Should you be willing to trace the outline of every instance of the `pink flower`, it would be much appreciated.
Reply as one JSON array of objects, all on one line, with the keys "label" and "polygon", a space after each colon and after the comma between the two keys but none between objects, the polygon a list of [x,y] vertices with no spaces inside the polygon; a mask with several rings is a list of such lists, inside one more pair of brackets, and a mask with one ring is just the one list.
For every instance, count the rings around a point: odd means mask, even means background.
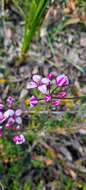
[{"label": "pink flower", "polygon": [[7,104],[10,109],[13,105],[14,103],[14,98],[10,96],[7,98]]},{"label": "pink flower", "polygon": [[52,80],[56,77],[55,76],[53,73],[49,73],[48,75],[48,79],[51,80]]},{"label": "pink flower", "polygon": [[47,103],[51,101],[52,100],[52,96],[50,95],[48,95],[44,97],[45,102]]},{"label": "pink flower", "polygon": [[57,100],[51,104],[56,107],[57,107],[61,105],[61,101],[59,100]]},{"label": "pink flower", "polygon": [[48,78],[44,77],[43,79],[41,75],[34,75],[32,79],[32,81],[27,83],[27,89],[39,88],[37,89],[44,94],[48,94],[47,86],[49,85],[50,80]]},{"label": "pink flower", "polygon": [[5,114],[8,119],[7,124],[12,125],[15,123],[20,124],[22,123],[21,114],[22,113],[20,109],[18,109],[15,111],[12,109],[8,109],[5,113]]},{"label": "pink flower", "polygon": [[5,113],[0,112],[0,124],[1,124],[8,118],[3,114]]},{"label": "pink flower", "polygon": [[8,123],[7,123],[5,127],[8,129],[12,129],[13,127],[13,125],[12,125]]},{"label": "pink flower", "polygon": [[12,129],[13,127],[14,121],[11,117],[7,122],[5,126],[7,129]]},{"label": "pink flower", "polygon": [[16,144],[21,144],[25,142],[25,137],[21,134],[22,135],[17,135],[13,137],[13,142]]},{"label": "pink flower", "polygon": [[63,98],[68,94],[64,91],[63,91],[58,94],[58,98]]},{"label": "pink flower", "polygon": [[56,84],[58,87],[62,87],[68,85],[69,83],[68,77],[64,74],[59,75],[56,79]]},{"label": "pink flower", "polygon": [[30,98],[30,107],[32,108],[38,104],[38,100],[37,97],[33,96]]}]

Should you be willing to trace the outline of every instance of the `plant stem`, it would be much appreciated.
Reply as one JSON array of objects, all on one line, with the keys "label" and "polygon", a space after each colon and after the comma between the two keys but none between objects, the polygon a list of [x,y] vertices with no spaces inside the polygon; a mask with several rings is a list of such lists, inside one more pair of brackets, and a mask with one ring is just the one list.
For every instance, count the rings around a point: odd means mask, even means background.
[{"label": "plant stem", "polygon": [[[76,96],[70,97],[72,96],[68,97],[64,97],[52,96],[52,99],[60,99],[64,100],[67,99],[71,100],[76,99],[81,99],[86,98],[86,96],[82,95],[84,96]],[[41,98],[37,100],[39,100],[40,101],[45,99]]]}]

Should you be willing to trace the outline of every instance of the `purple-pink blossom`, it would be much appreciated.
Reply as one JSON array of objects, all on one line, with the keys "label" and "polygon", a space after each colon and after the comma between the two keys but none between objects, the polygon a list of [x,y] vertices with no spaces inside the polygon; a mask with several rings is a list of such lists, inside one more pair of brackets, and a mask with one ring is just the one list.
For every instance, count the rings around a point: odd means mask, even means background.
[{"label": "purple-pink blossom", "polygon": [[30,98],[30,108],[32,108],[38,104],[38,100],[37,97],[33,96]]},{"label": "purple-pink blossom", "polygon": [[53,102],[52,105],[56,107],[60,106],[61,105],[61,101],[59,100],[57,100]]},{"label": "purple-pink blossom", "polygon": [[47,87],[49,84],[50,80],[48,78],[44,77],[43,79],[41,75],[35,75],[32,77],[32,81],[27,83],[27,89],[32,89],[37,88],[40,92],[44,94],[48,94],[48,90]]},{"label": "purple-pink blossom", "polygon": [[69,85],[69,82],[68,77],[64,74],[59,75],[56,79],[56,83],[57,87],[61,87]]},{"label": "purple-pink blossom", "polygon": [[7,118],[3,112],[0,112],[0,124],[2,124]]},{"label": "purple-pink blossom", "polygon": [[52,96],[50,95],[46,95],[44,98],[45,102],[47,103],[51,101],[52,100]]},{"label": "purple-pink blossom", "polygon": [[51,73],[48,74],[48,79],[52,81],[55,77],[55,74]]},{"label": "purple-pink blossom", "polygon": [[67,96],[67,93],[64,91],[60,91],[62,92],[59,92],[57,97],[59,98],[63,98]]},{"label": "purple-pink blossom", "polygon": [[16,144],[21,144],[25,142],[25,138],[24,135],[20,134],[21,135],[15,135],[13,138],[13,142]]},{"label": "purple-pink blossom", "polygon": [[[37,105],[40,100],[42,100],[46,103],[52,102],[51,103],[51,105],[56,106],[60,106],[61,104],[61,100],[58,100],[63,98],[68,95],[67,94],[65,90],[65,89],[62,91],[59,90],[58,87],[67,87],[65,86],[69,85],[69,81],[68,77],[64,74],[62,74],[58,76],[52,72],[53,73],[49,73],[47,77],[43,77],[40,75],[33,75],[32,80],[32,81],[27,83],[27,89],[31,89],[36,88],[41,92],[42,92],[42,98],[40,98],[33,96],[30,98],[30,106],[31,108]],[[43,96],[44,94],[44,98]]]},{"label": "purple-pink blossom", "polygon": [[[15,111],[14,104],[14,98],[10,96],[9,96],[6,101],[6,105],[5,106],[0,98],[0,138],[5,136],[5,135],[6,134],[7,134],[7,131],[5,132],[4,128],[6,128],[10,130],[12,129],[14,132],[14,130],[19,131],[22,123],[22,117],[21,119],[22,110],[20,109],[16,109]],[[25,140],[25,139],[23,135],[15,135],[13,139],[15,142],[15,144],[21,144],[26,141]],[[9,134],[9,131],[8,132]],[[5,134],[4,133],[3,135],[4,132]]]},{"label": "purple-pink blossom", "polygon": [[17,109],[15,112],[13,109],[8,109],[5,113],[5,117],[6,115],[8,119],[7,124],[12,125],[15,123],[19,125],[20,124],[22,123],[21,114],[22,113],[21,109]]},{"label": "purple-pink blossom", "polygon": [[7,99],[7,105],[10,109],[13,105],[14,103],[14,98],[11,96],[10,95]]},{"label": "purple-pink blossom", "polygon": [[13,123],[11,122],[7,122],[5,126],[5,128],[10,129],[14,128],[13,127]]}]

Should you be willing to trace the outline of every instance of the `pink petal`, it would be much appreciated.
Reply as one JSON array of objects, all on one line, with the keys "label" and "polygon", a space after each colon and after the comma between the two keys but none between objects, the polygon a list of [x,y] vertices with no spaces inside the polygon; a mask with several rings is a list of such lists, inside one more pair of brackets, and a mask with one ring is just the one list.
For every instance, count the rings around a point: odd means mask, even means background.
[{"label": "pink petal", "polygon": [[0,112],[0,124],[2,124],[6,119],[6,118],[2,112]]},{"label": "pink petal", "polygon": [[13,127],[13,125],[9,123],[8,123],[4,126],[8,129],[12,129]]},{"label": "pink petal", "polygon": [[67,94],[65,91],[64,91],[63,91],[59,93],[57,97],[59,98],[63,98],[68,95]]},{"label": "pink petal", "polygon": [[0,124],[1,124],[7,119],[3,117],[3,118],[4,119],[0,120]]},{"label": "pink petal", "polygon": [[61,75],[56,78],[56,85],[59,87],[64,86],[69,84],[69,82],[68,77],[64,74]]},{"label": "pink petal", "polygon": [[21,128],[20,125],[17,125],[16,128],[18,130]]},{"label": "pink petal", "polygon": [[14,98],[11,96],[10,95],[7,99],[7,104],[10,109],[13,105],[14,103]]},{"label": "pink petal", "polygon": [[7,122],[7,124],[9,124],[13,125],[15,123],[15,119],[12,118],[14,117],[10,117]]},{"label": "pink petal", "polygon": [[50,73],[49,72],[48,77],[49,80],[53,80],[55,78],[55,74],[54,73]]},{"label": "pink petal", "polygon": [[61,101],[59,100],[57,100],[51,104],[56,107],[57,107],[61,105]]},{"label": "pink petal", "polygon": [[40,85],[38,88],[40,92],[44,94],[48,94],[48,91],[46,85]]},{"label": "pink petal", "polygon": [[46,78],[42,78],[41,83],[48,85],[50,82],[50,80],[49,79],[45,77]]},{"label": "pink petal", "polygon": [[0,118],[4,117],[3,116],[3,113],[1,111],[0,113]]},{"label": "pink petal", "polygon": [[3,114],[8,118],[9,116],[13,116],[14,114],[14,110],[10,109],[9,109]]},{"label": "pink petal", "polygon": [[21,117],[17,117],[16,119],[16,123],[19,124],[23,123],[22,122],[22,121]]},{"label": "pink petal", "polygon": [[34,82],[28,82],[26,88],[28,89],[32,89],[37,87],[37,84]]},{"label": "pink petal", "polygon": [[4,115],[7,119],[9,117],[9,113],[10,112],[6,111],[5,110]]},{"label": "pink petal", "polygon": [[38,104],[38,100],[37,97],[33,96],[30,98],[30,108],[31,108],[37,105]]},{"label": "pink petal", "polygon": [[15,116],[20,116],[22,114],[22,110],[21,109],[17,109],[15,113],[17,115]]},{"label": "pink petal", "polygon": [[21,134],[22,135],[17,135],[13,137],[13,142],[16,144],[21,144],[25,142],[25,137]]},{"label": "pink petal", "polygon": [[45,102],[47,103],[51,101],[52,100],[52,96],[48,95],[44,97]]},{"label": "pink petal", "polygon": [[33,75],[33,78],[32,78],[34,82],[39,83],[40,82],[42,77],[40,76],[42,75]]},{"label": "pink petal", "polygon": [[1,102],[0,104],[0,109],[1,111],[4,107],[4,106]]}]

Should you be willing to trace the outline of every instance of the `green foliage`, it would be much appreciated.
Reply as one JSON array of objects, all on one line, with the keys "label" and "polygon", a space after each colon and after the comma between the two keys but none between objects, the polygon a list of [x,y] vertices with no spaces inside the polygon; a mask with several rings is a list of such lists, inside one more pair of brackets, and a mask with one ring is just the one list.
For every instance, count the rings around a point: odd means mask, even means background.
[{"label": "green foliage", "polygon": [[69,18],[65,17],[63,21],[62,19],[58,24],[58,25],[53,28],[51,36],[52,35],[54,37],[57,35],[61,34],[61,33],[65,28]]},{"label": "green foliage", "polygon": [[45,189],[43,183],[43,181],[40,181],[36,189],[37,190],[44,190]]},{"label": "green foliage", "polygon": [[73,190],[74,186],[75,188],[75,183],[74,182],[71,178],[67,176],[62,173],[61,175],[60,182],[62,187],[61,188],[65,190]]},{"label": "green foliage", "polygon": [[30,176],[29,180],[26,181],[24,185],[24,189],[22,190],[32,190],[32,180]]},{"label": "green foliage", "polygon": [[20,187],[19,183],[15,180],[13,180],[13,182],[10,188],[12,188],[12,190],[21,190]]},{"label": "green foliage", "polygon": [[25,14],[24,20],[25,18],[24,38],[23,36],[21,51],[22,51],[22,55],[23,54],[27,53],[28,50],[31,42],[34,36],[37,29],[40,25],[43,19],[42,17],[47,4],[48,0],[30,0],[32,1],[25,0],[24,5],[26,13],[25,11],[24,15]]},{"label": "green foliage", "polygon": [[83,184],[83,190],[86,190],[86,184]]},{"label": "green foliage", "polygon": [[31,163],[34,168],[40,168],[38,169],[44,168],[44,165],[42,161],[36,160],[32,160]]},{"label": "green foliage", "polygon": [[86,7],[86,0],[77,0],[77,3],[79,7]]},{"label": "green foliage", "polygon": [[39,123],[38,122],[38,127],[45,129],[47,130],[45,131],[52,130],[58,127],[62,127],[62,128],[66,126],[67,127],[71,127],[73,124],[73,117],[70,113],[66,112],[64,116],[58,113],[55,118],[55,114],[53,118],[51,115],[51,117],[47,115],[43,114],[45,115],[42,115],[42,117],[37,117],[35,118],[35,122],[37,122],[36,119],[38,119]]},{"label": "green foliage", "polygon": [[25,136],[27,136],[27,140],[30,142],[32,142],[37,139],[37,137],[35,133],[34,132],[30,132]]},{"label": "green foliage", "polygon": [[24,33],[21,46],[21,60],[22,60],[25,54],[26,54],[29,49],[31,42],[33,38],[34,37],[37,30],[40,26],[41,25],[44,18],[43,15],[46,8],[47,3],[51,1],[47,0],[23,0],[25,1],[17,0],[13,0],[13,2],[15,6],[18,10],[24,21]]}]

